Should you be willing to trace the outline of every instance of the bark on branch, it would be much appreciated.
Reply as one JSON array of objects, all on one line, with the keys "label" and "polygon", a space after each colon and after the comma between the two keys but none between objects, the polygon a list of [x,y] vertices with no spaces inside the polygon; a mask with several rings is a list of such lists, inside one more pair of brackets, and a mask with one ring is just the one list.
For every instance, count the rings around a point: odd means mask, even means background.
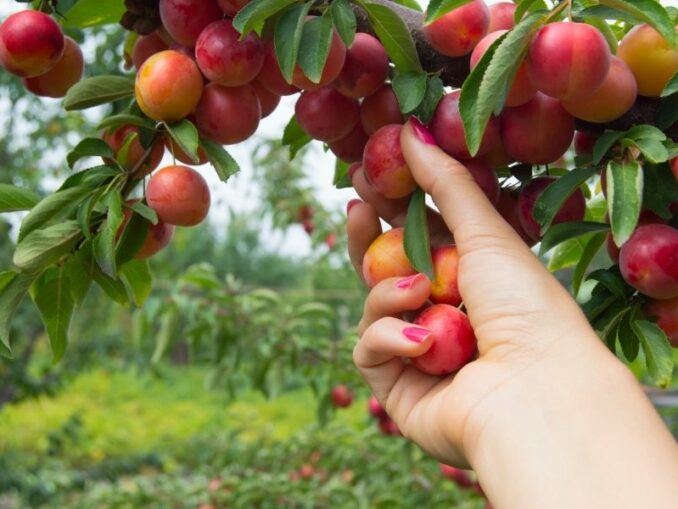
[{"label": "bark on branch", "polygon": [[[423,68],[428,72],[440,72],[441,78],[446,85],[454,87],[460,87],[470,72],[469,56],[454,58],[441,55],[429,44],[422,30],[424,18],[423,14],[395,3],[390,0],[371,0],[371,2],[387,6],[399,14],[411,32]],[[587,132],[596,133],[602,132],[606,129],[625,131],[635,125],[644,124],[655,125],[657,114],[663,105],[664,101],[658,99],[639,96],[634,106],[622,117],[608,124],[598,124],[577,120],[577,129]],[[367,14],[358,6],[353,6],[357,18],[359,31],[374,34]],[[667,136],[674,140],[678,140],[678,124],[675,124],[665,131]]]}]

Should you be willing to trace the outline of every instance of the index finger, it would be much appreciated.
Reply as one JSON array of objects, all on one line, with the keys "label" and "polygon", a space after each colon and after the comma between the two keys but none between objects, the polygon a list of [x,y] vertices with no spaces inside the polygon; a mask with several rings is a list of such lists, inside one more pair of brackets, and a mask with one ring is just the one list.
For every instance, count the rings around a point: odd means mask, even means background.
[{"label": "index finger", "polygon": [[512,227],[503,219],[478,185],[473,177],[463,164],[451,157],[438,147],[429,131],[416,118],[411,117],[401,131],[401,147],[405,158],[416,181],[427,193],[431,195],[445,222],[451,230],[461,251],[469,239],[489,232],[492,237],[515,245],[514,247],[529,250]]}]

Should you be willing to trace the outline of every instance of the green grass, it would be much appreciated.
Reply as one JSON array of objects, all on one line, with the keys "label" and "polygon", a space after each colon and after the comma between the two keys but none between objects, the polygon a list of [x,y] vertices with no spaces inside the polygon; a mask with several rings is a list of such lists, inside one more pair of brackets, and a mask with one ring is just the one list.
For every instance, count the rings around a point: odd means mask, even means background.
[{"label": "green grass", "polygon": [[[256,440],[261,437],[274,440],[283,440],[315,421],[316,403],[309,391],[296,391],[268,401],[257,393],[244,394],[232,402],[222,393],[204,389],[204,372],[197,368],[172,369],[170,378],[160,378],[131,371],[113,372],[101,369],[80,375],[53,398],[44,397],[4,408],[0,413],[0,453],[12,450],[34,457],[44,456],[49,448],[49,436],[63,428],[72,417],[78,416],[82,423],[77,435],[62,452],[63,459],[76,463],[101,461],[105,458],[149,451],[166,450],[195,436],[219,432],[226,429],[242,431],[241,439]],[[366,420],[363,401],[359,401],[350,408],[337,413],[337,420],[357,430],[363,426]]]}]

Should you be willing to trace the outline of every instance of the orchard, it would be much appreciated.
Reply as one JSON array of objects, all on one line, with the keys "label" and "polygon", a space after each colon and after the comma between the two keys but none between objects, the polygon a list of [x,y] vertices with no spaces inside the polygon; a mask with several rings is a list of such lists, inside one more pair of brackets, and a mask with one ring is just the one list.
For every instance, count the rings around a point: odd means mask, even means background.
[{"label": "orchard", "polygon": [[[211,366],[210,383],[235,397],[255,388],[269,397],[303,388],[312,392],[321,426],[359,408],[362,429],[381,440],[386,454],[405,449],[401,459],[425,491],[429,477],[445,483],[451,495],[438,501],[483,507],[483,492],[472,473],[436,463],[425,472],[411,464],[426,457],[411,448],[390,416],[362,383],[350,359],[364,291],[391,277],[407,288],[426,275],[432,284],[429,304],[408,317],[412,324],[403,333],[421,342],[422,327],[432,331],[432,347],[410,364],[431,376],[453,375],[477,357],[477,341],[457,283],[464,266],[451,235],[439,233],[439,218],[414,178],[400,147],[405,123],[466,167],[490,203],[575,297],[601,341],[631,369],[653,395],[675,394],[674,364],[678,358],[678,12],[672,2],[653,0],[524,0],[493,2],[470,0],[318,0],[17,0],[17,8],[0,19],[0,70],[16,97],[56,107],[61,123],[39,124],[33,135],[59,140],[49,156],[58,158],[53,175],[0,171],[0,224],[7,226],[0,278],[0,367],[27,364],[35,348],[22,345],[22,316],[40,316],[54,366],[70,362],[84,320],[94,327],[93,298],[100,309],[126,307],[119,336],[155,338],[141,356],[155,369],[179,355]],[[199,239],[212,224],[223,224],[224,208],[214,185],[237,190],[240,168],[251,165],[263,200],[256,239],[266,227],[279,233],[300,227],[312,241],[314,282],[303,286],[306,300],[276,292],[291,282],[282,276],[268,289],[261,274],[273,268],[249,249],[223,278]],[[344,215],[323,206],[323,196],[303,182],[308,173],[347,193],[358,170],[375,196],[408,207],[402,222],[378,235],[365,253],[360,274],[351,277],[351,298],[334,297],[332,285],[348,285]],[[352,461],[329,449],[331,439],[322,453],[303,455],[292,446],[271,449],[288,469],[273,472],[260,457],[253,468],[280,478],[288,490],[319,494],[318,507],[353,507],[371,455]],[[246,473],[222,465],[222,473],[209,482],[209,496],[189,499],[210,508],[247,504]],[[13,169],[10,155],[30,150],[8,126],[0,162]],[[276,139],[265,139],[261,130],[284,113]],[[232,221],[225,234],[238,254],[237,222]],[[272,495],[296,508],[294,495],[279,492],[271,482]],[[228,445],[232,461],[249,454]],[[192,252],[190,260],[177,269],[181,251]],[[178,342],[189,344],[190,353],[177,353]],[[318,163],[332,157],[334,168]],[[241,149],[256,144],[249,155]]]}]

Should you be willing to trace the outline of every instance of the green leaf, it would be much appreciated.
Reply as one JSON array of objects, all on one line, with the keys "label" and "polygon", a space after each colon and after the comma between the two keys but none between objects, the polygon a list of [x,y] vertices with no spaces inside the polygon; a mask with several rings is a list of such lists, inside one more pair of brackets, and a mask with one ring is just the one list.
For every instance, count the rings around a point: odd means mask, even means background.
[{"label": "green leaf", "polygon": [[141,116],[128,113],[120,114],[105,117],[97,126],[95,131],[113,131],[120,127],[130,125],[139,127],[150,130],[155,130],[156,126],[155,122],[147,118]]},{"label": "green leaf", "polygon": [[110,147],[106,142],[99,138],[86,138],[79,143],[67,156],[67,162],[70,168],[74,167],[75,163],[81,159],[88,157],[96,157],[98,156],[115,160],[115,155]]},{"label": "green leaf", "polygon": [[521,0],[517,2],[516,10],[514,16],[514,22],[516,23],[520,22],[523,18],[526,12],[535,12],[539,10],[547,10],[550,8],[545,4],[544,0]]},{"label": "green leaf", "polygon": [[432,77],[427,82],[425,95],[420,105],[414,110],[413,114],[424,123],[427,124],[431,121],[437,107],[444,94],[444,86],[442,80],[438,77]]},{"label": "green leaf", "polygon": [[333,183],[334,186],[339,189],[352,187],[352,183],[350,178],[348,172],[350,165],[347,163],[337,158],[336,160],[334,176]]},{"label": "green leaf", "polygon": [[647,161],[657,164],[668,161],[669,157],[667,149],[661,142],[651,139],[640,139],[631,143],[638,148]]},{"label": "green leaf", "polygon": [[507,89],[520,65],[534,34],[548,19],[546,15],[540,14],[531,14],[518,24],[509,32],[499,38],[490,46],[464,83],[461,94],[459,106],[464,126],[465,135],[471,155],[475,155],[479,148],[488,122],[491,116],[503,102]]},{"label": "green leaf", "polygon": [[329,54],[333,34],[332,19],[328,16],[320,16],[312,19],[304,24],[300,44],[298,58],[298,63],[306,77],[313,83],[319,83]]},{"label": "green leaf", "polygon": [[605,242],[607,238],[607,233],[599,233],[589,237],[580,257],[576,264],[572,278],[573,296],[578,296],[586,271],[593,259]]},{"label": "green leaf", "polygon": [[432,281],[434,278],[428,226],[427,221],[427,210],[424,191],[419,188],[412,195],[408,209],[404,233],[404,243],[405,251],[413,267],[420,273],[425,273]]},{"label": "green leaf", "polygon": [[299,47],[301,40],[306,17],[310,8],[310,2],[305,4],[294,6],[284,12],[278,20],[275,27],[274,40],[274,44],[276,55],[282,75],[288,83],[291,83],[299,52]]},{"label": "green leaf", "polygon": [[199,142],[199,135],[197,130],[193,123],[189,120],[185,119],[173,124],[165,124],[166,128],[172,139],[191,160],[194,163],[198,164],[200,159],[198,154]]},{"label": "green leaf", "polygon": [[8,271],[0,272],[0,291],[16,277],[17,273],[14,271],[9,270],[11,271]]},{"label": "green leaf", "polygon": [[408,27],[399,14],[386,5],[374,3],[369,0],[354,0],[358,5],[364,9],[377,36],[387,52],[390,59],[395,65],[398,71],[402,73],[423,71],[411,34]]},{"label": "green leaf", "polygon": [[606,169],[608,209],[613,238],[616,245],[620,246],[629,239],[636,227],[642,205],[643,187],[643,170],[637,162],[620,163],[611,160]]},{"label": "green leaf", "polygon": [[624,138],[636,141],[637,140],[646,140],[665,141],[667,138],[663,131],[652,125],[643,124],[637,125],[631,128],[624,134]]},{"label": "green leaf", "polygon": [[144,218],[150,223],[154,225],[158,224],[158,219],[157,212],[153,209],[140,201],[135,201],[129,206],[136,214],[138,214]]},{"label": "green leaf", "polygon": [[640,342],[631,325],[631,321],[633,313],[629,311],[622,319],[617,330],[617,339],[622,349],[622,351],[625,357],[629,362],[633,362],[637,357],[639,352]]},{"label": "green leaf", "polygon": [[347,0],[334,0],[330,6],[330,14],[331,14],[334,26],[345,45],[350,48],[353,43],[357,26],[356,16]]},{"label": "green leaf", "polygon": [[667,129],[673,125],[674,123],[678,121],[678,94],[674,94],[664,99],[661,104],[661,108],[658,109],[655,120],[658,128],[663,129]]},{"label": "green leaf", "polygon": [[412,112],[419,106],[425,97],[428,80],[426,73],[421,72],[410,72],[397,75],[392,81],[393,90],[398,100],[401,111],[405,114]]},{"label": "green leaf", "polygon": [[58,191],[62,191],[69,188],[78,187],[88,188],[91,190],[107,185],[113,178],[121,173],[121,169],[116,167],[108,166],[98,166],[77,172],[68,177],[62,184]]},{"label": "green leaf", "polygon": [[23,271],[36,271],[47,267],[55,263],[74,248],[77,242],[82,236],[80,228],[76,221],[65,221],[30,233],[17,245],[13,259],[14,264]]},{"label": "green leaf", "polygon": [[86,256],[88,254],[81,249],[67,259],[64,265],[64,272],[63,277],[69,280],[69,286],[75,307],[79,307],[84,300],[91,285],[92,279],[87,264],[91,263],[91,255],[88,259]]},{"label": "green leaf", "polygon": [[86,28],[110,24],[117,24],[125,12],[125,5],[123,0],[110,0],[103,2],[100,0],[78,0],[64,15],[63,26],[71,28]]},{"label": "green leaf", "polygon": [[283,145],[289,147],[290,155],[290,160],[292,160],[303,147],[312,141],[312,138],[302,129],[295,116],[293,116],[284,129],[282,141]]},{"label": "green leaf", "polygon": [[428,24],[436,20],[445,14],[472,1],[473,0],[430,0],[426,13],[425,24]]},{"label": "green leaf", "polygon": [[93,276],[93,279],[102,290],[113,300],[121,305],[125,305],[129,304],[127,291],[125,286],[121,280],[112,278],[101,271],[97,264],[93,264],[92,272]]},{"label": "green leaf", "polygon": [[297,2],[297,0],[252,0],[240,10],[233,20],[233,26],[242,34],[246,34],[262,24],[266,20],[287,7],[287,6]]},{"label": "green leaf", "polygon": [[554,225],[550,227],[542,239],[540,247],[540,255],[544,254],[557,245],[567,240],[578,237],[582,235],[609,230],[609,225],[605,223],[591,222],[568,222]]},{"label": "green leaf", "polygon": [[18,273],[11,280],[7,281],[8,276],[4,276],[5,283],[0,290],[0,343],[3,347],[2,354],[6,356],[11,356],[10,337],[10,322],[19,305],[25,296],[29,288],[40,274],[38,273]]},{"label": "green leaf", "polygon": [[41,199],[39,195],[31,191],[13,186],[8,184],[4,184],[0,183],[0,213],[12,212],[29,210],[39,203]]},{"label": "green leaf", "polygon": [[678,92],[678,73],[676,73],[671,79],[662,92],[660,97],[667,97],[674,94]]},{"label": "green leaf", "polygon": [[217,174],[222,182],[227,182],[229,178],[239,172],[240,168],[238,164],[224,147],[207,139],[201,138],[200,141],[200,146],[205,152],[209,161],[214,168]]},{"label": "green leaf", "polygon": [[148,262],[139,260],[134,260],[127,263],[120,268],[121,279],[130,292],[133,301],[137,307],[142,307],[147,298],[149,297],[152,290],[152,278]]},{"label": "green leaf", "polygon": [[108,103],[134,95],[134,79],[129,77],[112,75],[98,76],[85,79],[71,87],[64,99],[64,108],[68,111],[81,110]]},{"label": "green leaf", "polygon": [[422,11],[422,7],[418,2],[417,0],[392,0],[393,3],[406,7],[410,9],[421,13]]},{"label": "green leaf", "polygon": [[671,46],[678,49],[678,37],[672,19],[665,9],[655,0],[599,0],[600,4],[630,15],[639,20],[647,23],[658,31]]},{"label": "green leaf", "polygon": [[600,269],[593,272],[588,276],[588,279],[596,281],[603,285],[608,291],[620,299],[625,301],[628,296],[629,288],[623,279],[617,267],[615,266],[609,269]]},{"label": "green leaf", "polygon": [[633,330],[640,340],[645,356],[649,374],[656,386],[664,388],[670,384],[674,366],[671,346],[665,333],[659,326],[652,322],[643,320],[635,320],[630,324]]},{"label": "green leaf", "polygon": [[123,220],[122,205],[122,199],[119,193],[114,191],[109,193],[106,199],[106,204],[108,208],[107,217],[104,227],[94,239],[93,248],[94,257],[97,262],[104,273],[112,277],[116,277],[117,269],[115,250],[116,239]]},{"label": "green leaf", "polygon": [[668,164],[654,165],[646,164],[643,170],[643,176],[644,180],[642,204],[644,208],[651,210],[661,217],[669,219],[674,215],[670,207],[674,202],[678,201],[678,183]]},{"label": "green leaf", "polygon": [[548,270],[552,272],[575,266],[576,266],[583,254],[584,250],[590,239],[589,235],[585,235],[567,240],[559,244],[553,252],[548,262]]},{"label": "green leaf", "polygon": [[48,335],[53,354],[53,362],[57,362],[63,357],[68,341],[68,331],[75,304],[70,289],[70,283],[67,277],[64,277],[64,270],[59,270],[59,276],[47,282],[40,287],[34,301],[39,310]]},{"label": "green leaf", "polygon": [[591,177],[598,172],[598,168],[577,168],[570,171],[550,184],[540,195],[535,203],[533,215],[535,219],[541,227],[542,234],[546,231],[562,207],[574,192]]},{"label": "green leaf", "polygon": [[616,142],[624,136],[624,132],[612,131],[607,131],[599,137],[594,146],[592,154],[592,162],[595,166],[599,164],[607,154]]},{"label": "green leaf", "polygon": [[116,251],[116,262],[119,267],[132,260],[142,247],[146,239],[150,226],[149,222],[141,215],[134,213],[126,225],[122,235],[118,243]]}]

